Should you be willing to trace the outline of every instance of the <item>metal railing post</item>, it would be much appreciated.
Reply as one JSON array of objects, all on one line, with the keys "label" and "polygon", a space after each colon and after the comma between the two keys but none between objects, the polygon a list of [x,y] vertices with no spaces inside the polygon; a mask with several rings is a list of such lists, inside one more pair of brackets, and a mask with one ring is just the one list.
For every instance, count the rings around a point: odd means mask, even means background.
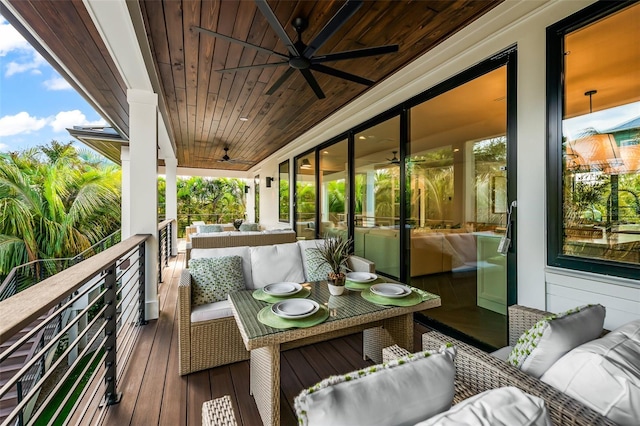
[{"label": "metal railing post", "polygon": [[138,270],[138,292],[139,296],[138,301],[139,306],[138,307],[139,314],[138,325],[143,325],[147,324],[145,316],[145,244],[144,242],[139,245],[139,260],[140,266]]},{"label": "metal railing post", "polygon": [[106,355],[105,360],[105,384],[106,386],[103,405],[113,405],[120,402],[121,396],[117,391],[116,386],[117,362],[116,339],[117,316],[116,314],[117,300],[116,271],[114,262],[107,270],[104,283],[106,292],[104,296],[104,300],[106,307],[104,314],[104,318],[106,322],[105,329],[105,333],[106,337],[105,346]]}]

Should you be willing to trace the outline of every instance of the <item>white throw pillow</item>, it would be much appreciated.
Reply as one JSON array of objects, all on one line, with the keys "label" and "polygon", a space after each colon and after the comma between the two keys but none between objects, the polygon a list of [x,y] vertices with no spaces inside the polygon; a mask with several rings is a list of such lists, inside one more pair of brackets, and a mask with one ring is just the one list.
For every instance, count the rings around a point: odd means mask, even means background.
[{"label": "white throw pillow", "polygon": [[455,367],[453,361],[455,354],[455,348],[443,348],[439,353],[421,352],[397,359],[387,363],[370,367],[341,376],[333,376],[300,393],[296,398],[294,404],[300,425],[311,426],[388,426],[407,426],[444,411],[450,408],[454,394]]},{"label": "white throw pillow", "polygon": [[597,338],[602,334],[605,314],[605,308],[601,305],[585,305],[560,314],[555,314],[541,320],[519,338],[507,361],[533,377],[539,378],[558,360],[569,351],[584,343]]},{"label": "white throw pillow", "polygon": [[425,421],[414,426],[484,426],[488,425],[495,426],[552,426],[547,409],[543,399],[525,393],[513,386],[489,390],[469,398],[457,404],[447,411],[432,417]]},{"label": "white throw pillow", "polygon": [[300,283],[305,282],[305,278],[302,259],[298,245],[295,243],[289,243],[285,244],[278,244],[267,246],[250,247],[253,279],[254,288],[261,288],[268,284],[278,282],[295,282]]},{"label": "white throw pillow", "polygon": [[640,320],[635,320],[598,339],[584,344],[574,349],[559,360],[542,376],[541,380],[574,398],[617,423],[623,425],[638,425],[640,417]]}]

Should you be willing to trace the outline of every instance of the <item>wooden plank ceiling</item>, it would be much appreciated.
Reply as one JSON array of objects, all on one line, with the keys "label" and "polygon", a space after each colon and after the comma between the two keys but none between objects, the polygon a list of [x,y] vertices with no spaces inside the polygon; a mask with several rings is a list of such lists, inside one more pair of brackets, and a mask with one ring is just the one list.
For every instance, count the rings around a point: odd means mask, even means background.
[{"label": "wooden plank ceiling", "polygon": [[[293,140],[335,111],[365,91],[368,87],[324,74],[313,72],[327,98],[318,100],[300,73],[294,73],[272,96],[265,93],[286,70],[286,66],[221,73],[215,71],[219,69],[281,61],[278,57],[193,31],[192,26],[199,26],[284,54],[288,52],[252,1],[142,0],[140,4],[153,56],[159,73],[178,152],[178,165],[184,167],[246,170]],[[435,46],[497,5],[501,0],[482,1],[468,0],[437,1],[367,1],[316,54],[324,54],[389,44],[399,44],[399,52],[391,54],[329,63],[332,67],[378,82]],[[297,38],[291,23],[295,17],[307,17],[310,26],[303,34],[303,41],[308,43],[343,5],[344,1],[270,1],[269,5],[293,41]],[[228,146],[230,157],[247,163],[219,162]]]}]

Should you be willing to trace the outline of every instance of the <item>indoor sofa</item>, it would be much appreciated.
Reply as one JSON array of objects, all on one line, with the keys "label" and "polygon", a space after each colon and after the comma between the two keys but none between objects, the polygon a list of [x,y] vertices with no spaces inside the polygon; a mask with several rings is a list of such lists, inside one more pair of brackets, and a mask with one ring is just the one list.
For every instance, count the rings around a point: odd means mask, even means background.
[{"label": "indoor sofa", "polygon": [[[179,373],[183,375],[196,371],[248,359],[250,354],[246,349],[238,329],[228,299],[195,306],[192,302],[193,277],[190,269],[184,269],[181,276],[178,290],[179,340]],[[191,259],[214,258],[240,256],[244,288],[249,289],[257,289],[274,282],[306,282],[311,280],[313,272],[306,262],[306,249],[315,248],[325,240],[303,240],[293,243],[251,247],[247,246],[219,248],[191,249]],[[349,260],[349,268],[354,271],[375,272],[375,265],[363,258],[351,256]]]}]

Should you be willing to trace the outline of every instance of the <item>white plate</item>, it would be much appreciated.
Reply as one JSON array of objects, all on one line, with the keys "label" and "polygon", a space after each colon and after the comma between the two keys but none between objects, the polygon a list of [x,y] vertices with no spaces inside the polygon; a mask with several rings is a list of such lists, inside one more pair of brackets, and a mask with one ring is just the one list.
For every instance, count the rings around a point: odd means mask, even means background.
[{"label": "white plate", "polygon": [[404,297],[411,294],[411,289],[405,285],[389,283],[384,283],[382,284],[376,284],[371,286],[370,289],[371,292],[377,295],[390,298],[399,298]]},{"label": "white plate", "polygon": [[377,279],[379,277],[375,274],[366,272],[350,272],[346,274],[346,278],[351,281],[353,282],[360,283],[364,283],[373,281]]},{"label": "white plate", "polygon": [[314,314],[319,310],[319,304],[313,300],[305,299],[291,299],[282,301],[272,304],[271,310],[275,315],[286,318],[304,318]]},{"label": "white plate", "polygon": [[286,296],[294,294],[300,291],[303,287],[299,284],[294,282],[281,282],[269,284],[263,287],[263,290],[266,294],[274,296]]}]

